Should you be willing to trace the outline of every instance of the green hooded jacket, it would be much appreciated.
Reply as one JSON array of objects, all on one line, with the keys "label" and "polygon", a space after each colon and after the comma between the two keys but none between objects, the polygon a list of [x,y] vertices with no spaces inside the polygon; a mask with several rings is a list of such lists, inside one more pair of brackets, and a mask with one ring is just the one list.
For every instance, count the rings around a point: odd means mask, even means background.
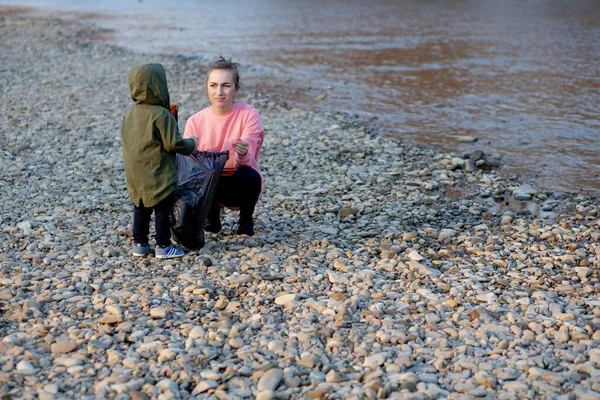
[{"label": "green hooded jacket", "polygon": [[121,131],[124,163],[128,190],[130,198],[137,207],[142,200],[144,207],[152,207],[164,199],[177,188],[178,178],[176,159],[176,153],[188,155],[194,150],[194,141],[190,139],[183,139],[179,132],[177,121],[169,109],[170,102],[165,71],[161,64],[140,64],[131,68],[128,74],[128,80],[131,96],[136,104],[127,110],[123,118]]}]

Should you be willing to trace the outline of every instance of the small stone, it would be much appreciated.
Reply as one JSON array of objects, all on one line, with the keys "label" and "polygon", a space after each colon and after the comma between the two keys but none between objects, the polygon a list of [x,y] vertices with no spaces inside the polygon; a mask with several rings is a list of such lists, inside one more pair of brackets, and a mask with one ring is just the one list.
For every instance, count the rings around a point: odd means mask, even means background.
[{"label": "small stone", "polygon": [[491,170],[492,166],[489,159],[487,158],[483,159],[479,159],[479,160],[475,162],[476,167],[482,170]]},{"label": "small stone", "polygon": [[443,304],[447,306],[452,308],[456,308],[457,307],[459,303],[456,300],[452,299],[448,299],[450,300],[446,300]]},{"label": "small stone", "polygon": [[158,360],[156,360],[160,363],[164,363],[172,360],[176,358],[177,354],[176,352],[171,349],[167,348],[168,349],[163,349],[159,354]]},{"label": "small stone", "polygon": [[23,234],[28,235],[32,233],[32,224],[30,221],[26,220],[27,221],[24,221],[17,223],[17,228],[23,232]]},{"label": "small stone", "polygon": [[188,333],[188,337],[192,339],[196,339],[201,338],[205,336],[206,332],[204,328],[200,326],[196,326]]},{"label": "small stone", "polygon": [[436,314],[432,313],[429,313],[425,315],[425,320],[426,318],[427,323],[434,325],[438,324],[441,320],[441,317]]},{"label": "small stone", "polygon": [[534,196],[538,195],[538,191],[530,185],[528,184],[524,184],[514,189],[512,195],[515,200],[522,201],[528,201],[532,200]]},{"label": "small stone", "polygon": [[335,383],[342,382],[346,380],[345,375],[337,371],[332,369],[327,373],[326,378],[326,382],[331,383]]},{"label": "small stone", "polygon": [[165,378],[160,381],[156,384],[156,388],[159,389],[159,392],[167,392],[176,393],[180,390],[176,382],[171,379]]},{"label": "small stone", "polygon": [[118,315],[122,315],[123,313],[120,307],[113,305],[107,305],[105,309],[109,314]]},{"label": "small stone", "polygon": [[271,390],[266,390],[261,392],[256,396],[256,400],[270,400],[275,399],[277,398],[275,392],[274,392]]},{"label": "small stone", "polygon": [[475,137],[467,135],[461,135],[456,137],[459,142],[464,143],[474,143],[479,139]]},{"label": "small stone", "polygon": [[297,294],[282,294],[275,299],[275,304],[280,305],[287,307],[291,306],[296,304],[296,300],[298,296]]},{"label": "small stone", "polygon": [[296,388],[300,386],[301,382],[300,378],[294,376],[290,376],[286,375],[285,377],[284,375],[283,381],[284,385],[289,388]]},{"label": "small stone", "polygon": [[273,340],[268,343],[267,348],[268,350],[276,352],[280,352],[284,350],[285,348],[285,346],[283,342],[278,340]]},{"label": "small stone", "polygon": [[154,319],[162,319],[166,318],[167,314],[167,312],[165,308],[161,307],[155,307],[150,310],[150,316]]},{"label": "small stone", "polygon": [[462,168],[464,163],[464,159],[457,157],[453,157],[451,161],[451,165],[456,168]]},{"label": "small stone", "polygon": [[416,272],[436,278],[440,276],[440,271],[434,269],[426,266],[416,261],[412,260],[408,263],[408,265],[410,270]]},{"label": "small stone", "polygon": [[306,398],[313,399],[321,399],[325,397],[328,393],[328,389],[327,388],[320,385],[319,384],[316,388],[306,393]]},{"label": "small stone", "polygon": [[503,368],[493,371],[494,374],[498,380],[507,381],[509,381],[514,380],[518,378],[520,374],[519,373],[516,369],[512,368]]},{"label": "small stone", "polygon": [[524,393],[525,393],[529,390],[529,386],[525,383],[518,381],[511,381],[509,382],[505,382],[502,387],[503,390],[511,392]]},{"label": "small stone", "polygon": [[496,301],[497,297],[497,296],[495,293],[491,292],[490,293],[486,293],[478,294],[476,297],[477,300],[481,302],[483,302],[492,303]]},{"label": "small stone", "polygon": [[344,272],[346,272],[348,269],[344,260],[342,259],[336,259],[335,261],[334,259],[333,265],[334,269]]},{"label": "small stone", "polygon": [[57,342],[52,344],[51,347],[51,352],[54,354],[61,354],[68,353],[74,351],[77,347],[77,346],[76,342],[72,341],[60,341],[62,342]]},{"label": "small stone", "polygon": [[572,394],[573,394],[575,399],[580,400],[599,400],[600,398],[600,387],[597,387],[596,390],[590,390],[585,388],[579,387],[573,390]]},{"label": "small stone", "polygon": [[348,283],[348,277],[342,274],[332,271],[327,271],[328,279],[332,284],[344,284]]},{"label": "small stone", "polygon": [[144,393],[137,390],[131,390],[127,392],[129,393],[128,394],[132,399],[133,400],[150,400],[150,398],[145,394]]},{"label": "small stone", "polygon": [[588,352],[590,362],[591,362],[596,365],[597,368],[600,368],[600,349],[596,348],[592,349]]},{"label": "small stone", "polygon": [[198,383],[195,388],[193,392],[197,394],[203,393],[216,388],[219,386],[219,383],[215,381],[211,380],[203,380]]},{"label": "small stone", "polygon": [[16,369],[17,372],[22,375],[34,375],[36,372],[36,370],[31,363],[25,360],[22,360],[17,364]]},{"label": "small stone", "polygon": [[349,298],[348,297],[346,294],[342,293],[332,293],[328,295],[330,298],[336,301],[343,301]]},{"label": "small stone", "polygon": [[137,365],[138,361],[134,358],[128,357],[122,360],[122,365],[126,367],[127,368],[135,369]]},{"label": "small stone", "polygon": [[351,215],[354,215],[359,211],[355,208],[346,206],[341,208],[340,209],[338,212],[338,217],[342,219],[344,219]]},{"label": "small stone", "polygon": [[104,316],[99,319],[99,322],[103,324],[113,325],[122,322],[122,316],[120,315],[106,314]]},{"label": "small stone", "polygon": [[51,384],[44,385],[43,390],[45,392],[52,394],[58,394],[59,390],[59,386],[55,383],[51,383]]},{"label": "small stone", "polygon": [[559,342],[564,343],[568,342],[570,338],[569,329],[567,325],[563,325],[559,330],[559,331],[555,333],[554,338]]},{"label": "small stone", "polygon": [[439,234],[438,237],[439,240],[444,241],[448,240],[456,236],[457,233],[456,230],[447,228],[448,229],[442,229]]},{"label": "small stone", "polygon": [[81,365],[83,363],[82,360],[74,358],[68,357],[63,357],[54,360],[55,364],[63,366],[67,368],[68,368]]},{"label": "small stone", "polygon": [[419,376],[420,381],[426,383],[434,383],[434,384],[438,383],[439,378],[438,377],[436,374],[430,373],[421,373]]},{"label": "small stone", "polygon": [[314,370],[310,372],[309,377],[310,381],[312,385],[317,385],[326,381],[326,374],[320,371]]},{"label": "small stone", "polygon": [[411,232],[407,232],[403,234],[402,239],[404,241],[409,241],[418,238],[418,233],[417,231],[413,231]]},{"label": "small stone", "polygon": [[302,354],[300,359],[298,362],[298,364],[307,368],[312,369],[322,364],[322,362],[320,358],[316,355],[315,354],[311,354],[307,352]]},{"label": "small stone", "polygon": [[210,370],[205,370],[200,373],[201,377],[204,379],[209,380],[216,381],[218,382],[222,380],[222,375],[217,372]]},{"label": "small stone", "polygon": [[586,267],[577,267],[573,269],[575,270],[575,271],[580,278],[586,278],[590,275],[592,271],[590,268]]},{"label": "small stone", "polygon": [[491,389],[495,389],[497,383],[495,378],[489,373],[485,371],[477,371],[475,374],[475,379],[478,385],[486,387]]},{"label": "small stone", "polygon": [[411,260],[420,261],[424,259],[419,253],[413,250],[411,250],[408,254],[408,256]]},{"label": "small stone", "polygon": [[257,389],[260,391],[274,391],[277,387],[281,381],[284,375],[282,370],[277,368],[272,368],[265,372],[259,380],[257,384]]},{"label": "small stone", "polygon": [[379,353],[366,357],[362,365],[368,368],[374,369],[384,364],[387,358],[387,353]]}]

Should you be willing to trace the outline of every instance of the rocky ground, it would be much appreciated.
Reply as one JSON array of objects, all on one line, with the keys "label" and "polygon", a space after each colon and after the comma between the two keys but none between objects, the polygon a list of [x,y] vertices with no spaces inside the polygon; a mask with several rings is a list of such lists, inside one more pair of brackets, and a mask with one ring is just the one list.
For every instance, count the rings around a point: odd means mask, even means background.
[{"label": "rocky ground", "polygon": [[3,398],[78,399],[295,398],[497,399],[600,399],[600,200],[569,194],[545,193],[503,178],[478,161],[373,136],[370,127],[351,115],[308,111],[290,106],[254,86],[243,97],[259,109],[267,132],[261,159],[268,187],[256,212],[257,236],[250,238],[230,234],[236,214],[225,214],[225,233],[207,236],[206,248],[175,261],[131,258],[131,205],[127,199],[120,143],[120,118],[130,102],[125,74],[134,63],[153,61],[166,65],[172,99],[181,105],[181,121],[206,104],[200,90],[206,65],[203,60],[135,54],[88,40],[100,33],[91,28],[47,18],[33,17],[5,7],[0,13],[0,205],[0,394]]}]

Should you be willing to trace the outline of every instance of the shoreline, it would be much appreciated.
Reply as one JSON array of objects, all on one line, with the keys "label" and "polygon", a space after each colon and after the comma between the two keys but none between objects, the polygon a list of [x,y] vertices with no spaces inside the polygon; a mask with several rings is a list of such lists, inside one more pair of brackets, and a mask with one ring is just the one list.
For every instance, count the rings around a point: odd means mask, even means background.
[{"label": "shoreline", "polygon": [[96,30],[79,24],[48,18],[7,15],[0,7],[0,26],[3,68],[0,78],[6,100],[0,107],[1,162],[7,167],[1,177],[0,288],[0,392],[3,396],[96,398],[100,397],[181,398],[212,395],[221,398],[389,397],[394,398],[559,397],[558,392],[591,399],[600,394],[600,301],[600,200],[576,194],[558,195],[536,192],[532,203],[556,212],[556,219],[536,218],[530,210],[493,209],[491,205],[509,203],[520,182],[504,180],[494,171],[460,169],[454,155],[373,135],[365,122],[342,113],[309,111],[283,104],[268,94],[247,90],[242,99],[259,108],[267,136],[260,157],[267,189],[256,211],[257,236],[248,239],[229,234],[237,215],[226,213],[223,234],[207,236],[207,246],[174,262],[130,257],[131,207],[126,194],[120,144],[120,118],[129,104],[125,72],[133,64],[145,61],[162,62],[167,71],[171,96],[181,106],[180,125],[204,102],[197,87],[205,62],[180,56],[144,55],[86,40]]},{"label": "shoreline", "polygon": [[[353,121],[352,125],[361,127],[384,139],[430,150],[444,155],[449,158],[462,158],[466,155],[480,151],[489,153],[488,149],[475,147],[468,151],[463,151],[460,156],[456,151],[449,151],[430,145],[408,141],[402,137],[383,133],[384,128],[378,124],[378,117],[372,117],[368,118],[357,113],[337,110],[320,110],[308,104],[308,99],[314,97],[314,93],[309,95],[310,88],[293,87],[293,94],[287,93],[285,89],[286,83],[284,77],[275,78],[269,73],[268,80],[276,79],[265,84],[266,72],[263,66],[253,64],[248,66],[242,66],[244,82],[239,98],[243,100],[246,91],[252,93],[251,97],[258,97],[260,101],[274,104],[285,109],[295,108]],[[109,42],[112,39],[103,39],[104,35],[116,34],[114,30],[99,27],[94,24],[84,23],[91,13],[72,11],[67,19],[56,16],[56,12],[47,12],[34,7],[6,6],[0,6],[0,8],[16,9],[18,13],[28,14],[34,11],[33,17],[56,19],[71,24],[80,25],[90,30],[89,36],[85,38],[95,45],[106,46],[120,49],[125,52],[145,55],[146,57],[173,58],[181,59],[186,63],[197,63],[202,66],[206,66],[213,60],[205,54],[192,55],[179,53],[144,53]],[[556,196],[560,198],[571,197],[579,197],[600,200],[600,195],[591,193],[595,189],[566,190],[537,188],[535,184],[531,183],[532,171],[520,173],[516,173],[502,169],[502,161],[499,157],[500,164],[493,167],[493,174],[498,175],[504,181],[510,181],[518,185],[534,186],[534,189],[544,197]],[[511,200],[508,209],[515,211],[537,208],[532,204],[521,204],[513,205]],[[454,140],[470,143],[474,136],[464,135],[458,137]],[[196,110],[182,116],[181,123],[198,110]],[[469,188],[461,189],[466,195],[470,195]],[[514,166],[511,169],[523,169]],[[539,215],[548,216],[547,212]],[[202,74],[198,74],[199,78],[203,78]],[[199,86],[200,91],[205,90]],[[502,157],[496,153],[494,156]],[[205,100],[206,106],[209,100]]]},{"label": "shoreline", "polygon": [[[371,121],[383,134],[423,146],[434,146],[444,152],[451,152],[463,155],[476,149],[503,154],[502,166],[499,171],[506,180],[514,175],[544,191],[564,191],[598,197],[598,182],[594,159],[588,151],[597,142],[590,139],[589,146],[582,148],[568,144],[570,138],[578,129],[566,115],[564,121],[556,114],[556,131],[552,125],[531,133],[532,125],[527,122],[508,123],[510,116],[494,121],[488,120],[486,114],[474,113],[471,118],[463,118],[464,124],[452,120],[451,116],[466,112],[459,104],[447,104],[443,96],[428,112],[426,104],[421,114],[412,101],[403,102],[411,111],[401,112],[390,120],[384,115],[376,114]],[[305,73],[289,65],[288,77],[278,78],[281,65],[272,70],[273,65],[264,57],[257,58],[241,50],[237,56],[246,58],[245,66],[255,75],[267,77],[256,84],[280,97],[295,103],[299,101],[303,109],[324,110],[352,110],[362,114],[363,107],[353,107],[345,101],[350,98],[336,91],[337,84],[324,88],[322,84],[311,85],[310,79],[293,80],[295,75]],[[107,28],[97,41],[121,45],[134,51],[139,46],[153,52],[180,54],[177,50],[195,52],[196,46],[182,45],[188,42],[177,39],[185,29],[172,27],[172,40],[137,40],[131,31],[120,29],[124,24],[110,23],[101,7],[84,7],[89,12],[75,8],[63,12],[42,8],[41,13],[95,26]],[[537,132],[545,131],[561,143],[552,140],[541,142]],[[475,143],[465,142],[460,135],[470,135],[479,140]],[[449,117],[447,121],[442,118],[438,124],[431,121],[440,113]],[[401,122],[392,122],[398,118],[411,120],[410,129]],[[201,49],[210,54],[212,50],[201,45]],[[419,120],[430,121],[422,126],[417,125]],[[585,126],[580,133],[592,134]],[[503,128],[491,128],[495,123],[502,124]],[[561,130],[566,136],[561,140]],[[117,12],[113,18],[121,18]],[[587,97],[582,93],[581,101]],[[464,107],[469,108],[467,99]],[[530,147],[531,151],[521,152]],[[388,115],[396,115],[392,110]],[[133,4],[134,9],[141,8]],[[571,98],[580,98],[575,94]],[[548,121],[539,124],[547,125]],[[110,30],[111,26],[117,30]]]}]

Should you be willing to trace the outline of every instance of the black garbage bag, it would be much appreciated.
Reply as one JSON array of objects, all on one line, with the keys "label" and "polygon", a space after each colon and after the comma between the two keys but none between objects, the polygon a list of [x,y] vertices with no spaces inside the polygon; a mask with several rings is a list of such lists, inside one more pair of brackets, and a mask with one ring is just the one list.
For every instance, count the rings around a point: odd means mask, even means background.
[{"label": "black garbage bag", "polygon": [[177,153],[177,164],[179,179],[179,186],[175,193],[175,200],[170,217],[172,237],[179,245],[192,250],[201,249],[205,245],[204,232],[204,227],[209,210],[214,197],[221,173],[228,158],[229,152],[206,152],[194,150],[188,157]]}]

